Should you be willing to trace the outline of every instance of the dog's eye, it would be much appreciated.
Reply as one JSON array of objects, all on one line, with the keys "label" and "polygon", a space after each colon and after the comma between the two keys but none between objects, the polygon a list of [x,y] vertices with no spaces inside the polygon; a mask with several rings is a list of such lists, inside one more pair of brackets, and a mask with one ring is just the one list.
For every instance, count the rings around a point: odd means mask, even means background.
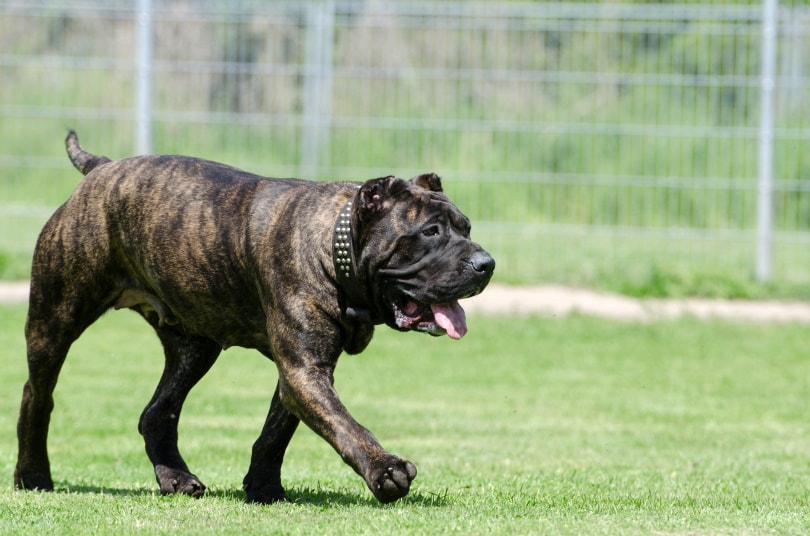
[{"label": "dog's eye", "polygon": [[435,236],[439,234],[440,230],[438,225],[433,225],[422,231],[422,235],[430,237],[431,236]]}]

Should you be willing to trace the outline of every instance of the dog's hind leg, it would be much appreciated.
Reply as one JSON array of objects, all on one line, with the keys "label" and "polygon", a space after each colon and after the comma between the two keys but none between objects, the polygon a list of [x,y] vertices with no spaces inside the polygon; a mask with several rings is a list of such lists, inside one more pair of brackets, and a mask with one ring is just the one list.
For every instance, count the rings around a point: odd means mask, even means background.
[{"label": "dog's hind leg", "polygon": [[221,351],[221,347],[210,339],[188,335],[181,326],[160,327],[153,323],[164,348],[165,368],[154,395],[140,417],[139,430],[144,438],[147,455],[154,466],[156,478],[162,493],[167,494],[180,493],[198,497],[204,493],[205,485],[189,470],[178,449],[178,423],[182,406],[190,390],[213,365]]},{"label": "dog's hind leg", "polygon": [[104,284],[97,280],[93,285],[79,279],[66,281],[45,270],[36,270],[36,264],[32,276],[28,315],[25,328],[29,376],[24,386],[17,429],[18,437],[18,459],[14,474],[14,486],[18,489],[53,490],[47,448],[47,442],[50,417],[54,405],[53,394],[61,368],[71,345],[110,305],[110,301],[103,292]]}]

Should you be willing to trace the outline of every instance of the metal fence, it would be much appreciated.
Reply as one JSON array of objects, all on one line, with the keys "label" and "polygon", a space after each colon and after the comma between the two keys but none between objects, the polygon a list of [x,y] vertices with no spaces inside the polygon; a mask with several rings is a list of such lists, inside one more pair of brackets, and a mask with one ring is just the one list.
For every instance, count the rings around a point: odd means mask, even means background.
[{"label": "metal fence", "polygon": [[473,236],[496,255],[500,280],[519,282],[555,281],[654,292],[663,284],[671,291],[711,293],[760,278],[793,288],[810,288],[810,10],[801,3],[724,2],[671,4],[460,2],[314,2],[114,1],[0,0],[0,250],[15,277],[15,260],[29,255],[37,229],[49,212],[65,198],[78,179],[63,155],[62,142],[66,125],[78,130],[86,149],[115,158],[139,152],[186,153],[223,161],[263,174],[324,179],[363,179],[392,173],[404,177],[431,169],[442,175],[449,194],[474,222]]}]

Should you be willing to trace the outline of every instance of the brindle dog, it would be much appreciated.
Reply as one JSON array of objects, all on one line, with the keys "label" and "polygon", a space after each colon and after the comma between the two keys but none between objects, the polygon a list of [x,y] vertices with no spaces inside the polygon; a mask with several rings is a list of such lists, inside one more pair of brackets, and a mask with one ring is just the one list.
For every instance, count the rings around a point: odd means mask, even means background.
[{"label": "brindle dog", "polygon": [[222,349],[239,346],[256,349],[275,362],[279,377],[264,427],[254,446],[244,485],[248,502],[269,503],[286,499],[279,475],[285,451],[300,420],[325,439],[361,477],[379,502],[391,502],[406,495],[417,470],[412,463],[386,451],[366,428],[354,421],[333,388],[333,372],[342,350],[355,355],[367,347],[376,324],[461,338],[467,330],[463,311],[457,300],[482,292],[493,274],[495,261],[470,238],[470,221],[444,196],[438,175],[428,173],[409,180],[387,177],[356,183],[264,178],[223,164],[184,156],[139,156],[115,161],[83,151],[72,130],[65,141],[72,164],[86,176],[43,228],[34,253],[26,334],[29,377],[24,387],[18,426],[19,453],[14,478],[16,488],[48,490],[53,488],[46,443],[55,385],[70,345],[108,309],[134,309],[154,328],[165,350],[165,371],[138,424],[161,491],[201,496],[206,488],[189,469],[177,449],[178,418],[186,395],[215,362]]}]

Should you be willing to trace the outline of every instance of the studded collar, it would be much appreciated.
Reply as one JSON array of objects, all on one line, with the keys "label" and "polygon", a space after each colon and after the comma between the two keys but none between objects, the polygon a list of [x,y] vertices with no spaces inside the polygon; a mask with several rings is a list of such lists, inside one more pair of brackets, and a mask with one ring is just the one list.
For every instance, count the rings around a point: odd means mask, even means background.
[{"label": "studded collar", "polygon": [[338,285],[345,294],[345,299],[342,309],[343,314],[349,319],[356,321],[373,324],[380,323],[371,310],[368,301],[357,276],[356,257],[351,214],[356,195],[350,198],[343,206],[336,220],[333,231],[332,250],[333,259]]}]

